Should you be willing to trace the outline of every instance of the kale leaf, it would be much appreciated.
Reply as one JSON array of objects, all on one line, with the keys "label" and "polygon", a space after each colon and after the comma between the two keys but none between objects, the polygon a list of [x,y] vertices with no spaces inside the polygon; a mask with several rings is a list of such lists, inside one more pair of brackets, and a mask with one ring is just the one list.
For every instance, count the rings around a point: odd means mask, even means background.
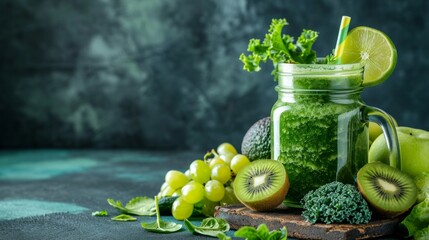
[{"label": "kale leaf", "polygon": [[327,224],[347,222],[351,224],[357,224],[368,223],[371,219],[372,214],[367,203],[354,185],[344,184],[340,182],[333,182],[324,185],[313,191],[308,192],[301,201],[304,209],[302,215],[305,219],[307,221],[313,224],[319,221]]},{"label": "kale leaf", "polygon": [[[260,63],[262,62],[266,63],[268,59],[271,60],[274,66],[273,75],[276,75],[278,63],[289,63],[312,64],[317,62],[316,52],[311,48],[318,37],[318,33],[312,30],[308,30],[304,29],[295,43],[294,38],[288,35],[282,33],[284,26],[288,25],[287,19],[273,19],[268,31],[263,42],[259,39],[250,39],[247,51],[248,50],[251,54],[249,55],[241,54],[239,59],[244,63],[243,69],[250,72],[261,70]],[[334,63],[334,58],[330,54],[320,63]]]}]

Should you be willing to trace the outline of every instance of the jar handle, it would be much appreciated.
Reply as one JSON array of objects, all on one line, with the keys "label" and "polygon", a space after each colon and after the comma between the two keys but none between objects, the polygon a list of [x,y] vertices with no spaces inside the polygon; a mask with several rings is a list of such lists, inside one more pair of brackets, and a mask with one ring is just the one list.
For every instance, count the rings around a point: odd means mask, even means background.
[{"label": "jar handle", "polygon": [[378,108],[369,106],[365,106],[366,112],[365,116],[368,116],[368,120],[373,122],[379,125],[383,132],[387,145],[389,152],[390,166],[401,169],[401,160],[400,149],[396,129],[394,122],[392,118],[389,114]]}]

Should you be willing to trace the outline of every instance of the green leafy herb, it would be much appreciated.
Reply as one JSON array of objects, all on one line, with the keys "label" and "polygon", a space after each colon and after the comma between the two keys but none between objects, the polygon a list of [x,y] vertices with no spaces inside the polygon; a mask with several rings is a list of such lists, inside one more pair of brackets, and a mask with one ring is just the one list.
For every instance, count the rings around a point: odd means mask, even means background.
[{"label": "green leafy herb", "polygon": [[238,237],[244,238],[248,240],[286,240],[287,238],[287,231],[286,227],[284,227],[279,230],[277,230],[269,231],[268,227],[264,224],[260,224],[256,230],[254,227],[246,226],[242,227],[235,232],[235,236]]},{"label": "green leafy herb", "polygon": [[155,209],[153,209],[154,201],[152,198],[144,197],[136,197],[132,199],[124,206],[122,204],[119,200],[117,201],[111,198],[107,199],[108,203],[115,208],[126,214],[129,214],[141,216],[150,216],[155,215]]},{"label": "green leafy herb", "polygon": [[111,219],[111,220],[118,221],[123,221],[121,222],[130,221],[134,221],[138,220],[136,218],[126,214],[121,214],[112,218]]},{"label": "green leafy herb", "polygon": [[150,223],[141,222],[141,227],[147,231],[161,233],[171,233],[179,231],[182,227],[182,225],[174,222],[165,222],[160,219],[160,216],[158,202],[158,198],[159,197],[155,196],[155,200],[156,214],[157,219],[156,222]]},{"label": "green leafy herb", "polygon": [[[408,230],[409,236],[413,236],[419,232],[419,231],[429,227],[429,198],[426,198],[425,200],[421,202],[414,206],[411,212],[401,223]],[[425,230],[425,231],[429,231],[429,230]]]},{"label": "green leafy herb", "polygon": [[193,234],[197,233],[203,235],[215,237],[220,233],[227,232],[230,228],[230,227],[227,221],[221,218],[207,218],[202,221],[202,222],[200,226],[196,226],[192,224],[189,220],[185,219],[184,222],[185,227]]},{"label": "green leafy herb", "polygon": [[109,215],[107,211],[105,210],[100,210],[102,211],[98,211],[92,212],[92,216],[107,216]]},{"label": "green leafy herb", "polygon": [[[316,52],[311,48],[318,37],[318,33],[312,30],[308,30],[304,29],[295,43],[294,38],[288,35],[282,33],[284,26],[288,25],[287,19],[273,19],[268,31],[263,42],[259,39],[250,39],[247,50],[252,53],[249,55],[241,54],[239,59],[244,63],[243,69],[250,72],[261,70],[260,63],[262,62],[266,63],[268,59],[271,60],[274,66],[272,74],[276,76],[278,63],[289,63],[312,64],[317,62]],[[329,55],[320,63],[335,63],[333,55]]]},{"label": "green leafy herb", "polygon": [[429,224],[428,227],[425,228],[418,231],[414,234],[414,240],[425,240],[429,239]]},{"label": "green leafy herb", "polygon": [[223,240],[231,240],[231,237],[228,236],[224,233],[220,233],[217,235],[218,239]]}]

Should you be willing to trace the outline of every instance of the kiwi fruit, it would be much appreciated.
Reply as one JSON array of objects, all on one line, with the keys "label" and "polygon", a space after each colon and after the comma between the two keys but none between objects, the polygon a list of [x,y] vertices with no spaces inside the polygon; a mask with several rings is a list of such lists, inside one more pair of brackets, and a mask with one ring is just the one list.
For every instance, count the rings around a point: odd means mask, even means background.
[{"label": "kiwi fruit", "polygon": [[266,211],[273,210],[282,203],[289,189],[289,180],[285,169],[281,162],[266,159],[262,160],[255,160],[241,169],[238,173],[233,184],[235,194],[239,201],[249,208],[256,211]]},{"label": "kiwi fruit", "polygon": [[367,164],[360,169],[357,174],[357,181],[358,189],[369,204],[375,211],[384,217],[392,218],[400,215],[410,209],[416,201],[417,193],[417,188],[412,178],[408,175],[400,170],[380,162],[375,162]]}]

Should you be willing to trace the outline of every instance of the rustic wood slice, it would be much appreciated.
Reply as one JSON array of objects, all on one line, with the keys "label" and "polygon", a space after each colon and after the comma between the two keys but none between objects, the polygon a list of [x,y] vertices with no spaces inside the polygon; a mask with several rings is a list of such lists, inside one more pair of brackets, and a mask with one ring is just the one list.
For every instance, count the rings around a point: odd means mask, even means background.
[{"label": "rustic wood slice", "polygon": [[363,239],[379,237],[394,234],[398,227],[401,218],[387,219],[371,221],[370,223],[357,225],[347,224],[311,224],[305,221],[298,211],[281,207],[272,212],[259,212],[253,211],[241,205],[232,205],[223,207],[216,207],[214,216],[222,218],[228,221],[232,229],[237,229],[243,226],[251,226],[256,227],[260,224],[265,223],[271,229],[279,229],[286,225],[289,237],[304,239],[315,239],[338,240]]}]

